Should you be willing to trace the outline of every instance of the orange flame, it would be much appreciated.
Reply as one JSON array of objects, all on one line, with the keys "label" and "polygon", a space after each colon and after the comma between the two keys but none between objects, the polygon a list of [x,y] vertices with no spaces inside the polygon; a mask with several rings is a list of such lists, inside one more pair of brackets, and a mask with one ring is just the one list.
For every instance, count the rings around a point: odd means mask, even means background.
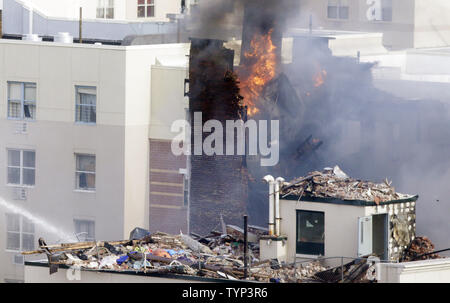
[{"label": "orange flame", "polygon": [[252,116],[260,111],[259,110],[256,103],[265,85],[275,77],[276,73],[277,58],[276,53],[276,48],[272,41],[272,36],[273,30],[271,30],[265,35],[255,35],[250,45],[251,47],[251,51],[245,53],[244,56],[251,65],[247,67],[244,67],[244,78],[240,78],[240,84],[241,94],[244,98],[244,105],[248,106],[248,115]]},{"label": "orange flame", "polygon": [[314,87],[318,88],[318,87],[322,86],[325,82],[325,80],[327,75],[327,71],[323,69],[324,70],[319,71],[313,78],[314,83]]}]

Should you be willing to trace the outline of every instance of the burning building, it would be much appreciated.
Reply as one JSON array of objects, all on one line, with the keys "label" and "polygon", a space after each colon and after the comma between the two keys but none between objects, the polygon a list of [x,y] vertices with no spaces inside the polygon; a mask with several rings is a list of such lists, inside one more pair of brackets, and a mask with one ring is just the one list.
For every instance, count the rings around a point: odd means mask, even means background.
[{"label": "burning building", "polygon": [[[200,152],[196,152],[196,135],[202,138],[202,142],[208,135],[203,133],[203,122],[199,127],[194,120],[195,113],[201,113],[202,121],[215,120],[219,121],[224,125],[227,120],[238,120],[243,118],[243,109],[236,76],[233,71],[234,52],[223,47],[223,41],[207,39],[192,39],[191,44],[189,72],[189,95],[190,101],[189,109],[191,122],[191,142],[193,154],[190,159],[190,231],[195,233],[206,234],[218,226],[220,214],[227,218],[227,223],[240,224],[242,215],[246,213],[247,199],[247,169],[245,163],[245,156],[213,155],[206,154],[202,148]],[[196,134],[199,130],[202,134]]]}]

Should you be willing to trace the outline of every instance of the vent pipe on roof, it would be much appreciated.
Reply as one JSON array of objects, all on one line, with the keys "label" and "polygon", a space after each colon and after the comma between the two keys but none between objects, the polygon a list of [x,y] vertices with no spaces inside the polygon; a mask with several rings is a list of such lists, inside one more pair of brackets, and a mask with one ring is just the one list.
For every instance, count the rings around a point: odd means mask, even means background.
[{"label": "vent pipe on roof", "polygon": [[33,34],[33,16],[34,12],[33,11],[33,7],[31,1],[29,1],[28,3],[27,1],[26,8],[28,9],[29,13],[29,22],[28,20],[29,33],[24,35],[22,39],[23,40],[29,41],[33,41],[37,42],[38,41],[42,41],[42,40],[37,34]]},{"label": "vent pipe on roof", "polygon": [[268,175],[263,178],[263,180],[269,184],[269,235],[272,236],[274,235],[274,189],[275,181],[273,176],[269,175]]},{"label": "vent pipe on roof", "polygon": [[274,185],[275,203],[275,235],[280,237],[281,233],[280,226],[281,226],[280,207],[280,189],[282,184],[285,180],[284,178],[280,177],[278,177],[275,181]]},{"label": "vent pipe on roof", "polygon": [[69,43],[67,44],[73,43],[73,36],[72,36],[67,32],[59,32],[54,38],[54,42],[59,43]]}]

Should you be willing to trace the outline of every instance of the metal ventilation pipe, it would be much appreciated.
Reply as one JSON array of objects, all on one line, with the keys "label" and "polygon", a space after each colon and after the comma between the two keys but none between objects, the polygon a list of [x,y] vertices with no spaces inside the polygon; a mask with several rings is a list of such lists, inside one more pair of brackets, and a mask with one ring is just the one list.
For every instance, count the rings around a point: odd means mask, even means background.
[{"label": "metal ventilation pipe", "polygon": [[31,36],[33,33],[33,7],[31,2],[28,2],[27,4],[29,12],[29,35]]},{"label": "metal ventilation pipe", "polygon": [[278,177],[275,181],[274,185],[275,203],[275,235],[280,237],[281,233],[280,228],[281,224],[280,209],[280,189],[282,184],[285,180],[284,178],[280,177]]},{"label": "metal ventilation pipe", "polygon": [[31,41],[35,41],[35,42],[43,40],[36,34],[33,34],[33,16],[34,12],[33,9],[33,5],[30,0],[26,3],[26,7],[29,11],[29,19],[28,23],[29,29],[28,28],[29,33],[24,35],[22,38],[22,40]]},{"label": "metal ventilation pipe", "polygon": [[269,175],[268,175],[263,178],[263,180],[269,184],[269,235],[272,236],[274,235],[274,191],[275,181],[273,176]]}]

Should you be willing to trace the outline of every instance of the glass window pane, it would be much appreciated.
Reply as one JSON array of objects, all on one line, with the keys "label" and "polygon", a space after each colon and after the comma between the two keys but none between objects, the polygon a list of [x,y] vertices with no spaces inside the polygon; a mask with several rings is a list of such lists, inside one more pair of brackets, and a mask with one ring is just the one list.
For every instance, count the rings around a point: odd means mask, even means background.
[{"label": "glass window pane", "polygon": [[104,8],[102,7],[98,8],[97,9],[96,14],[96,18],[104,18]]},{"label": "glass window pane", "polygon": [[23,151],[23,166],[29,168],[35,168],[35,152],[33,151]]},{"label": "glass window pane", "polygon": [[33,169],[25,169],[24,167],[23,172],[23,185],[31,185],[29,186],[35,185],[35,170]]},{"label": "glass window pane", "polygon": [[339,18],[342,19],[348,19],[349,17],[349,7],[340,7],[339,10]]},{"label": "glass window pane", "polygon": [[8,83],[9,92],[8,99],[13,100],[21,100],[22,98],[22,84],[20,83]]},{"label": "glass window pane", "polygon": [[25,102],[24,105],[24,117],[30,119],[35,120],[36,118],[36,105],[33,103]]},{"label": "glass window pane", "polygon": [[81,241],[93,241],[95,238],[95,223],[94,221],[82,220],[74,220],[75,224],[75,231]]},{"label": "glass window pane", "polygon": [[8,106],[8,117],[11,118],[21,118],[22,116],[22,112],[21,110],[22,106],[20,100],[19,102],[15,101],[9,101]]},{"label": "glass window pane", "polygon": [[107,8],[106,11],[106,18],[113,19],[114,17],[114,8]]},{"label": "glass window pane", "polygon": [[22,217],[22,232],[29,233],[34,233],[35,231],[34,227],[34,223],[30,220],[24,217]]},{"label": "glass window pane", "polygon": [[34,249],[34,235],[32,234],[22,234],[22,251],[30,251]]},{"label": "glass window pane", "polygon": [[154,17],[154,6],[147,6],[147,17]]},{"label": "glass window pane", "polygon": [[145,4],[145,0],[138,0],[138,4],[141,4],[139,5],[144,4]]},{"label": "glass window pane", "polygon": [[96,96],[95,94],[79,93],[79,99],[78,97],[79,103],[77,104],[84,105],[96,105]]},{"label": "glass window pane", "polygon": [[20,216],[16,214],[8,214],[6,215],[7,223],[7,231],[9,232],[13,231],[14,232],[20,232]]},{"label": "glass window pane", "polygon": [[324,238],[325,234],[324,225],[324,212],[302,211],[297,211],[297,253],[303,254],[316,255],[324,255]]},{"label": "glass window pane", "polygon": [[145,17],[145,6],[139,6],[137,12],[138,17],[143,18],[141,17]]},{"label": "glass window pane", "polygon": [[338,16],[338,8],[335,6],[328,6],[328,13],[327,11],[328,18],[331,18],[336,19]]},{"label": "glass window pane", "polygon": [[95,190],[95,174],[85,173],[77,173],[77,187],[78,189],[89,190]]},{"label": "glass window pane", "polygon": [[7,179],[8,184],[15,184],[19,185],[20,183],[20,168],[8,168],[8,181]]},{"label": "glass window pane", "polygon": [[95,172],[95,156],[83,155],[77,155],[77,171],[91,172]]},{"label": "glass window pane", "polygon": [[7,236],[7,248],[8,250],[12,250],[19,251],[20,249],[20,234],[18,233],[9,233],[8,231]]},{"label": "glass window pane", "polygon": [[155,0],[147,0],[147,4],[149,4],[153,5],[154,1]]},{"label": "glass window pane", "polygon": [[36,86],[35,84],[27,83],[25,85],[25,89],[24,94],[25,92],[24,100],[31,101],[35,101],[36,99]]},{"label": "glass window pane", "polygon": [[20,165],[20,151],[16,150],[8,150],[8,166],[15,166],[19,167]]}]

